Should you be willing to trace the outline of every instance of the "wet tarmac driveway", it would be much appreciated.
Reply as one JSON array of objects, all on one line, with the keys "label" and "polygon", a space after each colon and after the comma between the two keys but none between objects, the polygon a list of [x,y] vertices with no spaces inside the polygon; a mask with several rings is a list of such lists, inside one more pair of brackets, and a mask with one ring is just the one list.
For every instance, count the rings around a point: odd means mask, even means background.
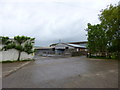
[{"label": "wet tarmac driveway", "polygon": [[28,65],[22,68],[16,72],[12,74],[7,77],[3,78],[3,88],[117,88],[118,86],[118,62],[114,60],[105,60],[89,59],[84,56],[80,56],[82,57],[70,57],[66,58],[54,57],[34,57],[37,59],[33,62],[32,62]]}]

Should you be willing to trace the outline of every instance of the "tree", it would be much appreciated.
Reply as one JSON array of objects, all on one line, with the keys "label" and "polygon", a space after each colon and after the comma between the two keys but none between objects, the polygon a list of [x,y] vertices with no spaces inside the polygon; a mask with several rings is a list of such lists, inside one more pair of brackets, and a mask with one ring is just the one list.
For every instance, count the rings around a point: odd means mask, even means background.
[{"label": "tree", "polygon": [[107,9],[102,10],[100,16],[99,14],[99,18],[101,22],[101,25],[102,23],[104,30],[105,28],[106,35],[108,39],[108,52],[111,53],[115,54],[117,58],[120,56],[120,13],[119,15],[120,11],[120,5],[114,5],[116,6],[110,5],[106,8]]},{"label": "tree", "polygon": [[7,43],[9,39],[9,37],[5,37],[1,36],[0,39],[0,40],[3,45],[7,44]]},{"label": "tree", "polygon": [[110,59],[113,54],[116,58],[120,59],[120,13],[119,15],[120,11],[120,4],[118,5],[110,5],[105,9],[102,10],[100,16],[99,14],[99,18],[101,22],[102,23],[95,25],[91,25],[89,22],[87,30],[88,32],[88,48],[91,53],[97,53],[107,51],[108,56],[109,54]]},{"label": "tree", "polygon": [[0,39],[2,46],[2,50],[6,50],[5,51],[10,48],[11,48],[12,45],[13,47],[13,41],[8,38],[10,37],[7,37],[1,36]]},{"label": "tree", "polygon": [[33,40],[36,38],[32,38],[25,36],[15,36],[14,39],[16,43],[15,49],[18,50],[18,60],[17,58],[18,62],[20,60],[21,52],[25,52],[29,54],[35,52],[31,49],[33,48],[32,42],[33,44]]},{"label": "tree", "polygon": [[105,35],[105,31],[102,29],[102,25],[100,24],[94,25],[90,25],[92,24],[88,23],[88,28],[86,29],[88,32],[88,48],[90,53],[94,54],[98,54],[99,52],[99,55],[104,56],[106,56],[104,54],[106,51],[107,39]]},{"label": "tree", "polygon": [[[5,42],[4,48],[3,46],[2,50],[15,49],[18,51],[18,60],[17,58],[18,62],[20,60],[21,52],[27,52],[25,53],[30,54],[34,52],[33,47],[34,39],[36,38],[32,38],[25,36],[15,36],[14,39],[11,40],[7,37],[2,37],[3,45]],[[8,42],[9,42],[9,43],[8,44]]]}]

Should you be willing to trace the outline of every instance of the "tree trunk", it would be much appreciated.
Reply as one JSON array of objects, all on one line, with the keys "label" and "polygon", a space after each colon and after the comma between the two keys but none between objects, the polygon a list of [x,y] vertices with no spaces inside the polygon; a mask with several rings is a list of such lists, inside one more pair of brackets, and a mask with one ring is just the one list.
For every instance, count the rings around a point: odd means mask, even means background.
[{"label": "tree trunk", "polygon": [[102,52],[102,57],[105,57],[105,52]]},{"label": "tree trunk", "polygon": [[18,55],[18,59],[16,60],[20,61],[21,51],[19,51]]},{"label": "tree trunk", "polygon": [[110,60],[111,58],[111,53],[108,53],[108,56]]},{"label": "tree trunk", "polygon": [[120,52],[118,52],[117,55],[117,59],[120,60]]},{"label": "tree trunk", "polygon": [[91,51],[89,54],[89,57],[91,57]]}]

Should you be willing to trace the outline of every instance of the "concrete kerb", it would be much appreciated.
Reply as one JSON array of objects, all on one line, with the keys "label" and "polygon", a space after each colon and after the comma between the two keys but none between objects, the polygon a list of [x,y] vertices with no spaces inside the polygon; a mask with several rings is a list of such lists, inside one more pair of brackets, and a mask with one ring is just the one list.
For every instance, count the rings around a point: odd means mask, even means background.
[{"label": "concrete kerb", "polygon": [[4,77],[8,76],[13,73],[25,66],[32,62],[33,61],[29,61],[27,62],[26,62],[23,64],[17,67],[12,70],[6,72],[2,77]]}]

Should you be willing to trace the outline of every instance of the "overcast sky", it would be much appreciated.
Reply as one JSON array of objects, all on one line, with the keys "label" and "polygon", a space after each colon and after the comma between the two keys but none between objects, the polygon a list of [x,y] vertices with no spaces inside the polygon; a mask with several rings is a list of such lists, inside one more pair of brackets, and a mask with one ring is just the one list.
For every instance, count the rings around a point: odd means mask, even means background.
[{"label": "overcast sky", "polygon": [[2,35],[6,36],[13,37],[17,35],[23,35],[33,37],[37,38],[36,39],[35,45],[46,46],[50,45],[52,43],[57,43],[59,40],[60,38],[61,42],[64,42],[81,41],[85,41],[87,40],[86,33],[88,33],[84,30],[87,26],[87,23],[95,24],[99,23],[98,14],[100,14],[100,10],[106,8],[107,5],[112,4],[117,4],[119,0],[0,0],[0,36]]}]

